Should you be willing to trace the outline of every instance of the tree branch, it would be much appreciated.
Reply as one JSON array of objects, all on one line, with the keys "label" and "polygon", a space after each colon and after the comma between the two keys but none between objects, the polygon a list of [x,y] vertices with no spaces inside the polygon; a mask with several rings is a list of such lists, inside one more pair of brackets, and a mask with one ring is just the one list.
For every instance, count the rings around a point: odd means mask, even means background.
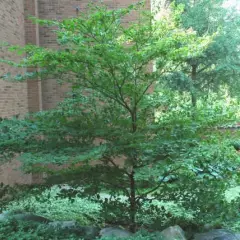
[{"label": "tree branch", "polygon": [[158,185],[152,189],[144,193],[137,197],[137,201],[138,201],[146,196],[151,193],[155,191],[160,188],[162,184],[168,175],[176,171],[181,168],[181,166],[177,168],[167,172],[168,173],[165,173],[164,177],[163,177]]}]

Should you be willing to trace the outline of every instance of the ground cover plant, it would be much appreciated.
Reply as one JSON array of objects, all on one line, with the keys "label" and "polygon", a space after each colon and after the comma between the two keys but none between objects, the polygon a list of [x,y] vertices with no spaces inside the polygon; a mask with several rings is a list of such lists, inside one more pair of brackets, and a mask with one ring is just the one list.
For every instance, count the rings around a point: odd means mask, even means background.
[{"label": "ground cover plant", "polygon": [[[61,21],[35,20],[39,24],[47,25],[54,28],[59,46],[58,50],[29,45],[24,47],[14,46],[6,47],[24,56],[21,62],[2,61],[16,67],[28,67],[40,70],[22,75],[12,76],[7,74],[3,77],[7,80],[22,81],[38,77],[45,81],[51,78],[57,79],[63,84],[69,84],[70,90],[66,98],[56,109],[30,114],[22,119],[5,119],[0,122],[0,158],[4,163],[19,153],[25,172],[44,172],[47,176],[45,180],[48,185],[67,184],[71,188],[63,188],[58,195],[67,198],[65,203],[60,200],[51,201],[49,206],[53,212],[54,204],[65,206],[76,217],[75,206],[86,203],[88,209],[82,209],[86,214],[78,219],[81,223],[87,223],[96,217],[105,222],[129,227],[131,232],[135,232],[141,227],[156,230],[177,223],[186,228],[192,225],[202,226],[206,221],[213,222],[218,218],[222,222],[227,213],[229,218],[236,216],[237,209],[224,199],[225,190],[238,181],[239,155],[232,145],[233,140],[239,138],[239,132],[223,131],[217,127],[236,123],[238,116],[238,100],[229,96],[229,90],[223,82],[219,83],[218,92],[209,87],[207,96],[198,95],[198,101],[194,100],[197,85],[187,91],[181,91],[166,83],[166,79],[177,80],[176,73],[184,72],[186,65],[194,59],[205,59],[207,50],[217,41],[220,33],[213,31],[209,34],[200,34],[190,29],[186,29],[181,22],[181,15],[184,9],[183,5],[176,6],[172,5],[170,14],[158,20],[153,15],[144,10],[141,3],[124,9],[109,10],[102,6],[89,6],[87,13],[82,13],[76,18],[65,19]],[[127,25],[122,24],[125,17],[133,11],[139,11],[139,19]],[[176,204],[180,213],[168,211],[166,202]],[[34,203],[31,210],[47,214],[47,205],[42,210]],[[56,210],[52,216],[61,220],[60,209]],[[111,197],[102,197],[103,192]],[[71,207],[68,199],[73,201]]]},{"label": "ground cover plant", "polygon": [[[32,194],[22,199],[10,203],[3,209],[9,213],[28,212],[36,214],[36,215],[45,217],[52,220],[58,221],[65,220],[63,221],[75,220],[83,226],[86,225],[96,225],[103,226],[105,221],[109,218],[115,219],[119,218],[119,214],[110,211],[109,209],[105,212],[101,203],[87,198],[75,197],[73,201],[67,198],[59,198],[58,196],[61,192],[61,188],[56,186],[55,186],[50,189],[38,194]],[[161,202],[154,199],[152,205],[159,206],[159,210],[164,207],[165,211],[148,211],[149,207],[149,203],[144,204],[143,207],[145,214],[144,215],[138,214],[136,220],[139,224],[147,226],[154,223],[154,220],[161,215],[161,223],[166,226],[171,219],[181,219],[190,220],[193,218],[192,214],[179,206],[173,202]],[[107,194],[100,194],[101,199],[111,198],[111,195]],[[126,202],[127,198],[122,196],[121,202]],[[166,218],[167,213],[168,214],[172,215],[172,218]]]},{"label": "ground cover plant", "polygon": [[27,222],[17,221],[11,220],[13,221],[1,222],[0,225],[0,236],[2,240],[59,240],[83,240],[77,236],[73,234],[70,234],[66,231],[54,231],[56,230],[46,228],[46,225],[42,224],[31,223]]}]

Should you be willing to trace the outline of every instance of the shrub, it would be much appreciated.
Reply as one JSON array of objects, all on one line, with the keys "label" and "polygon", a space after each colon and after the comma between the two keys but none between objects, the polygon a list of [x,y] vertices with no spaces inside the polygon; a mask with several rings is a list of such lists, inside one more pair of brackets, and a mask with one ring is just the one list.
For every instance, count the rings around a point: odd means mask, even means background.
[{"label": "shrub", "polygon": [[[124,206],[129,207],[125,197],[120,197],[114,200],[109,194],[100,193],[100,199],[94,199],[90,200],[86,198],[78,197],[72,199],[56,197],[60,194],[60,187],[55,186],[50,189],[45,191],[39,195],[27,197],[18,201],[13,202],[6,206],[6,210],[11,212],[28,211],[52,220],[76,220],[81,225],[88,225],[92,224],[97,225],[106,223],[105,222],[118,225],[126,225],[127,212],[123,210]],[[151,203],[145,202],[139,210],[136,219],[139,226],[146,227],[159,230],[167,226],[180,221],[190,221],[193,219],[193,215],[191,211],[186,211],[185,209],[174,202],[153,200]]]},{"label": "shrub", "polygon": [[91,201],[85,198],[76,197],[73,199],[63,198],[59,198],[58,195],[60,192],[60,188],[55,186],[55,187],[45,191],[40,195],[32,196],[10,203],[6,208],[6,210],[11,211],[28,211],[47,218],[53,220],[74,220],[78,221],[82,225],[87,225],[93,222],[98,223],[102,221],[99,214],[101,208],[100,204]]},{"label": "shrub", "polygon": [[42,224],[33,223],[27,222],[23,222],[12,220],[4,222],[0,222],[0,239],[3,240],[82,240],[74,234],[70,234],[66,231],[56,231],[53,229],[46,227],[46,225]]}]

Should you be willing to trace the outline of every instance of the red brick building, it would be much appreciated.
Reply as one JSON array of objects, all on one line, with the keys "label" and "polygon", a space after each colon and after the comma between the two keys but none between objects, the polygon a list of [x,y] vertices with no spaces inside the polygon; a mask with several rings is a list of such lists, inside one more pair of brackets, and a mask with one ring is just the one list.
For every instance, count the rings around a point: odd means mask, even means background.
[{"label": "red brick building", "polygon": [[[7,42],[11,44],[24,45],[28,43],[35,44],[46,47],[55,48],[57,47],[54,34],[48,27],[39,27],[27,19],[29,15],[44,19],[62,19],[70,17],[74,17],[77,15],[76,8],[83,12],[89,2],[98,2],[98,0],[12,0],[0,0],[0,42]],[[22,83],[11,83],[0,80],[0,117],[10,117],[14,115],[23,115],[28,112],[34,112],[49,109],[55,107],[57,103],[63,99],[66,91],[66,87],[58,85],[55,80],[40,81],[30,81]],[[34,180],[32,176],[24,176],[19,172],[14,169],[20,165],[16,162],[0,167],[0,181],[8,184],[12,184],[16,182],[25,183],[30,183]],[[121,8],[133,3],[137,3],[139,0],[103,0],[102,2],[110,8]],[[12,69],[7,65],[0,63],[0,77],[8,72],[16,73],[27,69]],[[16,59],[16,56],[0,48],[0,58],[11,59]],[[131,21],[135,19],[137,15],[131,14],[125,21]],[[150,0],[147,0],[146,7],[151,9]]]}]

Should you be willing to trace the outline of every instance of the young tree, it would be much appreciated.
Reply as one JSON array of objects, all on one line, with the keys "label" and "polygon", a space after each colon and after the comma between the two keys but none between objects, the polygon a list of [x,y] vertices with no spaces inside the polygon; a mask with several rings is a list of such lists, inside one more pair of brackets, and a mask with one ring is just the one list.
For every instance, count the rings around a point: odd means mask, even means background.
[{"label": "young tree", "polygon": [[[187,154],[189,147],[195,145],[197,141],[191,138],[187,139],[197,128],[193,127],[190,119],[186,118],[184,123],[174,112],[165,116],[162,121],[157,122],[154,116],[154,109],[162,105],[162,98],[152,88],[163,75],[172,71],[172,66],[179,66],[186,58],[193,59],[199,57],[211,41],[210,37],[199,37],[194,32],[182,29],[178,21],[181,8],[173,8],[171,15],[157,22],[150,13],[140,10],[139,6],[131,6],[125,9],[115,10],[108,10],[104,7],[94,7],[90,6],[87,13],[81,13],[79,17],[57,21],[35,20],[41,24],[46,24],[54,26],[59,46],[58,50],[28,45],[23,48],[11,45],[10,50],[27,54],[20,63],[4,61],[14,66],[21,67],[39,68],[39,71],[15,76],[11,78],[19,81],[31,78],[55,78],[64,83],[69,83],[71,88],[69,95],[56,109],[32,114],[21,120],[17,119],[3,120],[0,125],[0,156],[2,160],[8,159],[18,153],[24,164],[25,170],[30,172],[39,171],[55,174],[52,181],[76,184],[84,187],[84,193],[93,195],[103,191],[107,191],[116,196],[123,195],[128,199],[127,205],[129,217],[130,229],[133,233],[136,229],[136,215],[140,208],[143,201],[151,200],[151,194],[160,188],[164,182],[170,181],[180,174],[189,177],[194,175],[196,169],[192,167],[193,159],[184,162],[183,154]],[[139,18],[134,22],[124,25],[122,20],[133,10],[139,11]],[[65,166],[59,171],[49,168],[49,164]],[[152,72],[152,66],[157,58],[156,70]],[[191,125],[191,129],[186,128],[187,124]],[[7,74],[6,78],[12,77]]]}]

